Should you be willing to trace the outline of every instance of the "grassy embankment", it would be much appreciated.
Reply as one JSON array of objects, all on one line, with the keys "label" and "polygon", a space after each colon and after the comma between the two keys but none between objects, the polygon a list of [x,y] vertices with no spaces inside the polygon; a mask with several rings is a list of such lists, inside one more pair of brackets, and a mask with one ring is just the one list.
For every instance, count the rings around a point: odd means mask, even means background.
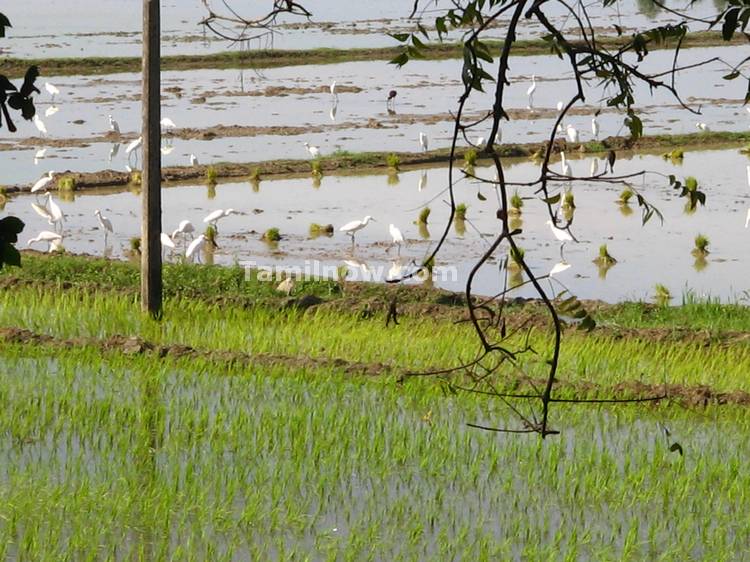
[{"label": "grassy embankment", "polygon": [[[206,69],[247,68],[260,69],[302,65],[331,64],[360,61],[391,60],[401,52],[398,47],[366,48],[342,49],[323,48],[304,50],[255,50],[224,52],[201,55],[162,56],[162,71],[172,71]],[[29,65],[37,65],[45,76],[84,75],[97,75],[127,72],[141,72],[141,61],[140,57],[81,57],[77,58],[53,58],[25,59],[5,58],[2,62],[3,73],[10,78],[22,77]],[[682,44],[682,48],[717,46],[741,44],[739,38],[729,42],[723,41],[720,33],[688,33]],[[428,44],[423,53],[426,60],[437,60],[463,57],[463,45],[459,43]],[[516,56],[546,55],[551,53],[548,44],[540,39],[518,40],[512,54]],[[602,36],[597,39],[598,46],[616,49],[628,41],[629,37],[612,37]],[[649,44],[650,49],[674,48],[675,44],[669,42]],[[485,41],[492,51],[499,52],[502,47],[502,41]]]},{"label": "grassy embankment", "polygon": [[[474,395],[444,395],[440,384],[418,377],[398,385],[395,376],[342,376],[356,360],[382,374],[455,363],[477,347],[467,326],[450,322],[459,306],[448,295],[429,289],[312,282],[299,291],[319,295],[327,302],[304,311],[288,308],[271,286],[232,268],[171,266],[166,270],[166,315],[158,324],[137,311],[137,270],[126,262],[25,255],[23,269],[7,269],[0,274],[0,436],[0,554],[7,558],[42,560],[114,558],[131,560],[342,559],[511,559],[682,560],[688,551],[698,559],[740,559],[750,533],[750,472],[741,469],[750,453],[750,418],[745,407],[555,406],[551,414],[561,434],[542,443],[535,437],[500,435],[467,428],[466,422],[519,426],[499,403]],[[676,309],[634,303],[596,309],[602,331],[567,334],[560,379],[587,381],[605,388],[630,378],[746,389],[750,347],[737,334],[750,331],[750,320],[742,307],[694,303]],[[403,312],[400,326],[385,327],[383,304],[398,292]],[[539,315],[534,305],[512,307],[508,318]],[[531,335],[535,348],[542,353],[547,334],[539,328]],[[222,354],[189,353],[176,343]],[[667,450],[675,440],[684,448],[684,457]],[[641,338],[632,327],[656,329]],[[686,341],[668,337],[677,328]],[[661,423],[672,431],[666,440]]]}]

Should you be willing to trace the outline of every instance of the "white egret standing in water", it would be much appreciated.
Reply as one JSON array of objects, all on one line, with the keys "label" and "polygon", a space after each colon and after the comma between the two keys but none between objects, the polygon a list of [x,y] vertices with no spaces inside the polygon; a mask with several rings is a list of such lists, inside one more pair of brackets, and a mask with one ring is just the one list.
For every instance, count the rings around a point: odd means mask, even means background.
[{"label": "white egret standing in water", "polygon": [[337,89],[337,85],[335,79],[331,84],[329,89],[330,89],[331,96],[336,100],[338,100]]},{"label": "white egret standing in water", "polygon": [[53,181],[55,172],[53,171],[48,171],[46,175],[39,179],[31,188],[30,192],[35,193],[44,189]]},{"label": "white egret standing in water", "polygon": [[45,111],[45,117],[50,117],[54,115],[59,111],[59,107],[55,105],[50,105]]},{"label": "white egret standing in water", "polygon": [[598,139],[600,128],[597,118],[597,114],[592,117],[591,123],[592,129],[592,133],[595,139]]},{"label": "white egret standing in water", "polygon": [[698,122],[696,123],[696,127],[699,131],[703,132],[706,132],[710,130],[708,126],[705,122]]},{"label": "white egret standing in water", "polygon": [[225,210],[220,209],[212,212],[203,219],[203,222],[212,226],[218,231],[217,225],[218,221],[237,212],[233,209],[230,208]]},{"label": "white egret standing in water", "polygon": [[39,132],[44,136],[48,134],[48,132],[46,126],[39,116],[35,114],[32,119],[33,123]]},{"label": "white egret standing in water", "polygon": [[352,244],[354,244],[356,231],[357,232],[362,229],[371,221],[376,221],[370,215],[365,216],[363,220],[358,220],[352,221],[340,227],[339,231],[343,232],[350,236],[352,240]]},{"label": "white egret standing in water", "polygon": [[30,246],[33,244],[40,242],[44,242],[48,243],[48,252],[52,252],[59,244],[62,240],[62,235],[55,232],[47,231],[43,231],[36,237],[28,240],[27,245]]},{"label": "white egret standing in water", "polygon": [[191,153],[189,157],[190,166],[194,167],[199,165],[199,161],[196,155],[192,153]]},{"label": "white egret standing in water", "polygon": [[528,107],[529,111],[534,109],[534,95],[537,88],[536,77],[535,75],[532,75],[532,82],[530,86],[527,91],[528,101]]},{"label": "white egret standing in water", "polygon": [[572,169],[566,158],[565,153],[564,151],[561,151],[561,161],[562,175],[567,176],[571,176],[572,174]]},{"label": "white egret standing in water", "polygon": [[58,88],[52,84],[48,82],[45,83],[45,88],[48,93],[52,96],[52,101],[54,101],[55,96],[59,94],[60,92]]},{"label": "white egret standing in water", "polygon": [[312,158],[316,159],[320,157],[320,151],[318,147],[310,145],[308,142],[305,142],[304,145],[307,150],[312,157]]},{"label": "white egret standing in water", "polygon": [[392,238],[392,245],[397,245],[398,249],[398,253],[400,256],[401,246],[404,242],[404,237],[402,233],[399,228],[398,228],[393,224],[389,224],[389,233]]},{"label": "white egret standing in water", "polygon": [[196,261],[200,262],[200,254],[202,250],[206,240],[205,236],[201,234],[192,241],[185,252],[185,256],[188,261]]},{"label": "white egret standing in water", "polygon": [[51,193],[47,192],[46,195],[46,201],[45,206],[48,211],[50,216],[49,220],[50,224],[54,224],[56,228],[62,229],[62,225],[65,216],[61,209],[53,199]]},{"label": "white egret standing in water", "polygon": [[563,252],[563,248],[566,242],[573,241],[575,240],[571,234],[566,230],[561,229],[555,226],[552,220],[547,220],[546,222],[549,226],[554,236],[557,240],[561,242],[560,253],[562,261],[564,261]]},{"label": "white egret standing in water", "polygon": [[114,120],[112,115],[108,115],[109,122],[110,132],[113,132],[119,135],[120,133],[120,128],[118,123],[115,119]]},{"label": "white egret standing in water", "polygon": [[572,124],[568,124],[566,128],[566,132],[568,139],[571,143],[579,143],[579,133]]},{"label": "white egret standing in water", "polygon": [[167,130],[171,130],[176,128],[176,124],[168,117],[166,117],[161,119],[160,124],[162,128],[166,131]]},{"label": "white egret standing in water", "polygon": [[419,132],[419,140],[422,151],[424,152],[428,151],[428,147],[429,143],[427,135],[423,132]]},{"label": "white egret standing in water", "polygon": [[98,219],[101,228],[104,232],[105,238],[105,246],[107,243],[109,233],[113,233],[113,227],[110,219],[102,215],[100,210],[96,209],[94,214]]}]

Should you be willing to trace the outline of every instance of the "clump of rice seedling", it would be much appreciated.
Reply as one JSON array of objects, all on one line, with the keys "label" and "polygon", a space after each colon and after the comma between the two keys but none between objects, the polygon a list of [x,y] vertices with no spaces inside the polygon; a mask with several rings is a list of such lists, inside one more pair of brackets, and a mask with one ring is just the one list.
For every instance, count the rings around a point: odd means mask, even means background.
[{"label": "clump of rice seedling", "polygon": [[431,279],[433,274],[435,263],[434,257],[431,257],[422,264],[423,268],[421,272],[422,277],[425,278]]},{"label": "clump of rice seedling", "polygon": [[136,255],[141,255],[141,244],[142,242],[140,237],[132,237],[129,241],[129,247],[131,254]]},{"label": "clump of rice seedling", "polygon": [[0,196],[6,197],[5,196],[7,195],[7,191],[5,186],[0,186]]},{"label": "clump of rice seedling", "polygon": [[523,200],[516,190],[510,198],[510,205],[511,207],[509,211],[509,215],[520,215],[522,212],[522,208],[524,204]]},{"label": "clump of rice seedling", "polygon": [[710,253],[708,247],[710,242],[708,238],[702,234],[698,234],[694,240],[694,248],[691,253],[696,257],[700,256],[701,257],[708,255]]},{"label": "clump of rice seedling", "polygon": [[575,202],[574,195],[572,191],[566,191],[563,200],[562,207],[569,209],[575,209],[576,207]]},{"label": "clump of rice seedling", "polygon": [[132,171],[130,175],[130,182],[135,185],[141,185],[142,181],[142,175],[140,171]]},{"label": "clump of rice seedling", "polygon": [[431,210],[429,207],[424,207],[420,212],[418,218],[418,223],[420,224],[427,225],[429,216],[430,216]]},{"label": "clump of rice seedling", "polygon": [[397,173],[395,169],[389,169],[389,171],[387,175],[387,184],[391,186],[396,185],[400,182],[399,174]]},{"label": "clump of rice seedling", "polygon": [[210,165],[206,170],[206,180],[209,185],[214,185],[217,183],[217,179],[218,175],[215,167]]},{"label": "clump of rice seedling", "polygon": [[617,263],[617,260],[610,255],[606,244],[602,244],[599,249],[599,255],[592,261],[602,267],[608,267],[613,265]]},{"label": "clump of rice seedling", "polygon": [[523,248],[519,247],[514,248],[512,247],[509,252],[508,269],[521,269],[522,267],[523,259],[525,255],[525,251]]},{"label": "clump of rice seedling", "polygon": [[261,179],[261,172],[259,167],[255,167],[251,172],[249,178],[251,182],[259,182]]},{"label": "clump of rice seedling", "polygon": [[281,240],[281,237],[279,229],[275,227],[270,228],[263,234],[262,239],[267,242],[277,242]]},{"label": "clump of rice seedling", "polygon": [[660,306],[665,306],[671,301],[672,297],[671,293],[667,287],[661,284],[656,283],[655,287],[655,291],[654,298],[655,303]]},{"label": "clump of rice seedling", "polygon": [[70,176],[64,176],[58,180],[57,185],[59,190],[64,191],[75,191],[76,187],[76,181],[74,177]]},{"label": "clump of rice seedling", "polygon": [[634,193],[630,188],[626,187],[620,194],[618,201],[620,204],[627,205],[632,197],[634,196]]},{"label": "clump of rice seedling", "polygon": [[455,219],[457,220],[464,221],[466,218],[466,214],[468,207],[465,203],[461,203],[456,206],[455,211]]},{"label": "clump of rice seedling", "polygon": [[400,164],[400,158],[397,154],[393,153],[389,153],[386,157],[387,166],[392,169],[398,171]]},{"label": "clump of rice seedling", "polygon": [[204,233],[205,238],[209,245],[215,247],[217,246],[216,242],[217,232],[216,227],[210,224],[206,229]]},{"label": "clump of rice seedling", "polygon": [[319,177],[323,175],[322,172],[322,164],[320,160],[319,159],[315,159],[310,161],[312,175]]},{"label": "clump of rice seedling", "polygon": [[474,167],[478,159],[478,152],[472,148],[467,150],[464,154],[464,158],[466,167],[469,168]]},{"label": "clump of rice seedling", "polygon": [[681,149],[673,149],[669,155],[669,156],[672,161],[682,161],[684,158],[684,151]]},{"label": "clump of rice seedling", "polygon": [[320,236],[332,236],[334,233],[334,226],[331,224],[322,225],[317,223],[312,223],[309,228],[309,232],[311,237],[316,238]]}]

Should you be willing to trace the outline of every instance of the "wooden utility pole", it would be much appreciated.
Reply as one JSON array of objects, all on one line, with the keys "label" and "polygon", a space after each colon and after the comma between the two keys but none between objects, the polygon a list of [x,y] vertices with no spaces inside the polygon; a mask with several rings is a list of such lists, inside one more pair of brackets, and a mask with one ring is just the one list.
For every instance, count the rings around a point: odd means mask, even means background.
[{"label": "wooden utility pole", "polygon": [[161,141],[160,118],[160,5],[159,0],[143,0],[143,45],[142,68],[142,117],[143,153],[142,192],[141,297],[143,310],[157,318],[161,316],[162,302],[162,269],[160,239],[161,227],[161,158],[160,145]]}]

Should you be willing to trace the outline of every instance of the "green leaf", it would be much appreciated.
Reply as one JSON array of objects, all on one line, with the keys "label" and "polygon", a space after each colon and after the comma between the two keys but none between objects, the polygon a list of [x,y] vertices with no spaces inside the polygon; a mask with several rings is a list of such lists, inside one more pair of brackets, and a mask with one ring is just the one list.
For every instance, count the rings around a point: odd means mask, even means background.
[{"label": "green leaf", "polygon": [[681,445],[676,442],[671,445],[670,444],[669,451],[672,452],[678,452],[682,457],[684,454],[683,449]]},{"label": "green leaf", "polygon": [[398,41],[402,43],[407,41],[409,39],[410,35],[407,33],[395,33],[393,34],[389,34],[391,37]]},{"label": "green leaf", "polygon": [[547,198],[543,198],[542,201],[548,205],[552,205],[556,204],[560,201],[561,197],[560,193],[557,194]]},{"label": "green leaf", "polygon": [[733,80],[740,76],[740,72],[738,71],[734,71],[722,77],[723,80]]},{"label": "green leaf", "polygon": [[396,57],[390,61],[389,60],[389,64],[393,64],[399,66],[397,67],[401,67],[408,63],[410,59],[409,55],[406,53],[402,53]]},{"label": "green leaf", "polygon": [[733,36],[736,29],[739,15],[740,9],[735,7],[730,9],[726,12],[724,21],[722,27],[722,36],[725,41],[731,40]]}]

